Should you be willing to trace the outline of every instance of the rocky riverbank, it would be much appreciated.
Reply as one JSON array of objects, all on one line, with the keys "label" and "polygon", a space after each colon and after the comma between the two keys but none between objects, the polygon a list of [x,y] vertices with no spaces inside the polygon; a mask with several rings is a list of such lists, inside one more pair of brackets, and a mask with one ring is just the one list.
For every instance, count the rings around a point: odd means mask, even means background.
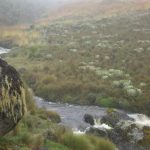
[{"label": "rocky riverbank", "polygon": [[[93,125],[93,126],[88,128],[85,133],[95,135],[101,137],[109,138],[112,142],[116,144],[119,150],[149,150],[150,146],[150,123],[150,119],[144,115],[139,114],[129,115],[125,113],[121,112],[117,110],[111,110],[107,112],[107,115],[105,115],[100,119],[100,123],[99,126]],[[107,124],[110,128],[100,125],[102,124]],[[92,118],[90,114],[88,122],[92,120]],[[86,116],[86,122],[87,120],[87,114]]]}]

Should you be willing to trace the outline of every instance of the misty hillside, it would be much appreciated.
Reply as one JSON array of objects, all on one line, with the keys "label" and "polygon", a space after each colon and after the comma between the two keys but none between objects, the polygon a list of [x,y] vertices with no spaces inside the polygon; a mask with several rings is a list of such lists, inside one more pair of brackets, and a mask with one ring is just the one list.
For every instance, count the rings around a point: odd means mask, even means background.
[{"label": "misty hillside", "polygon": [[61,17],[80,16],[93,16],[97,15],[101,16],[120,13],[128,12],[130,10],[145,9],[150,2],[147,0],[24,0],[4,0],[0,0],[0,25],[14,25],[24,23],[32,23],[35,21],[47,18],[50,19],[56,19]]},{"label": "misty hillside", "polygon": [[132,12],[140,10],[144,10],[149,8],[150,6],[150,1],[148,0],[79,0],[72,3],[71,3],[53,11],[49,13],[47,20],[45,19],[47,21],[59,19],[69,18],[73,19],[74,18],[82,19],[83,16],[85,18],[83,19],[102,17],[109,17],[122,14],[126,14]]},{"label": "misty hillside", "polygon": [[20,23],[30,23],[42,17],[47,14],[48,11],[54,9],[55,7],[63,4],[63,0],[62,2],[58,0],[0,0],[0,25],[12,25]]}]

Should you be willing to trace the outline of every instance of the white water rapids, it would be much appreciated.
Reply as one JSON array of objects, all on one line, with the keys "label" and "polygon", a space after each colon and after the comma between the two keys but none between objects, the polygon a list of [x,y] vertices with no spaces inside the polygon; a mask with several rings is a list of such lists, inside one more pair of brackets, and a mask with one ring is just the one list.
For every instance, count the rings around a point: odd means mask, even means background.
[{"label": "white water rapids", "polygon": [[128,114],[129,117],[134,119],[135,123],[142,126],[150,126],[150,118],[147,116],[143,114]]},{"label": "white water rapids", "polygon": [[0,47],[0,55],[3,54],[10,52],[10,49],[8,49]]}]

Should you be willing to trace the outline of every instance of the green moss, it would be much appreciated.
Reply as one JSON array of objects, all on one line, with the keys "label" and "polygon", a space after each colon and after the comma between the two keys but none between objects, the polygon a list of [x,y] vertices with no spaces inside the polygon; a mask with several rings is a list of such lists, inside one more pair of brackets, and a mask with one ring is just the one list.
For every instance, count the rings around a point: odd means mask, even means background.
[{"label": "green moss", "polygon": [[94,150],[94,147],[93,146],[88,139],[88,138],[83,137],[85,136],[79,136],[70,134],[66,134],[65,136],[64,134],[64,144],[68,147],[73,150]]},{"label": "green moss", "polygon": [[66,134],[64,135],[64,139],[63,143],[68,147],[73,150],[86,150],[84,149],[89,150],[115,150],[116,148],[114,144],[113,144],[109,141],[105,139],[100,138],[92,136],[80,135]]},{"label": "green moss", "polygon": [[114,110],[113,108],[108,108],[107,111],[108,114],[110,114],[115,111]]},{"label": "green moss", "polygon": [[144,134],[144,136],[143,140],[139,141],[141,142],[139,143],[148,149],[150,149],[150,129],[145,127],[143,130]]},{"label": "green moss", "polygon": [[19,149],[22,150],[33,150],[27,147],[23,147]]},{"label": "green moss", "polygon": [[109,97],[105,97],[107,98],[99,98],[101,99],[97,98],[96,102],[99,106],[106,107],[113,107],[113,103],[114,105],[113,100],[113,99]]},{"label": "green moss", "polygon": [[15,142],[14,144],[11,140],[4,137],[2,137],[4,138],[0,137],[0,150],[18,150],[20,149],[16,148]]},{"label": "green moss", "polygon": [[49,140],[45,140],[47,141],[45,142],[44,147],[48,148],[48,150],[70,150],[70,149],[63,145],[58,143],[53,142]]},{"label": "green moss", "polygon": [[[23,88],[21,84],[19,88],[20,92],[20,94],[16,89],[15,91],[16,87],[13,87],[12,82],[11,83],[8,79],[8,77],[6,74],[5,78],[5,82],[3,86],[2,84],[2,94],[0,104],[0,108],[1,112],[5,112],[6,116],[14,119],[15,124],[19,118],[24,115],[27,110],[26,111],[26,106],[25,91],[24,86]],[[13,95],[10,95],[10,92],[13,88]],[[18,108],[19,106],[17,113],[15,110],[16,105]]]},{"label": "green moss", "polygon": [[53,111],[45,111],[47,110],[40,108],[42,109],[38,109],[37,114],[41,119],[47,120],[48,119],[54,123],[58,123],[62,120],[61,119],[58,113]]}]

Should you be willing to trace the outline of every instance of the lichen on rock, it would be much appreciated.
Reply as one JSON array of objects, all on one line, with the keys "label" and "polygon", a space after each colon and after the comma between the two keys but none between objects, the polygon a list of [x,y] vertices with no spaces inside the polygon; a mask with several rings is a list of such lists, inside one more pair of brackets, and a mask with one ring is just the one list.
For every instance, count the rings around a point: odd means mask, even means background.
[{"label": "lichen on rock", "polygon": [[19,121],[25,113],[26,111],[25,92],[25,90],[23,82],[22,82],[18,73],[14,68],[1,59],[0,60],[0,136],[4,135],[14,128],[15,126]]}]

